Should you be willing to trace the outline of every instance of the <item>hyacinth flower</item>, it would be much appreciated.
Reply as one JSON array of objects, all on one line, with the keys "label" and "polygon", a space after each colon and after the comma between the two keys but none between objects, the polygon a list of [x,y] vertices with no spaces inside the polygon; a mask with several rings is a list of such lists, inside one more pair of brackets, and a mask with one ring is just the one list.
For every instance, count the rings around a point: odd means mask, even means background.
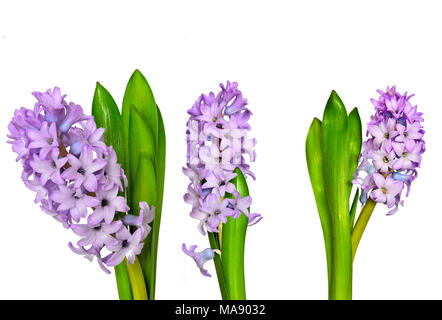
[{"label": "hyacinth flower", "polygon": [[190,216],[198,221],[197,228],[202,235],[208,234],[210,247],[200,251],[196,251],[197,246],[192,244],[189,248],[183,243],[182,251],[193,259],[203,276],[212,276],[203,266],[207,261],[214,260],[215,267],[222,298],[231,300],[246,299],[246,295],[244,275],[244,261],[245,239],[247,227],[255,224],[262,219],[260,214],[250,212],[252,198],[249,194],[246,176],[255,177],[246,161],[246,157],[255,162],[256,154],[254,148],[256,140],[247,138],[247,132],[251,129],[248,122],[252,113],[246,106],[248,101],[242,97],[242,93],[238,90],[236,82],[227,82],[226,86],[220,83],[221,91],[216,95],[212,92],[208,95],[202,94],[188,111],[190,118],[187,123],[186,139],[187,145],[187,162],[182,171],[190,180],[187,192],[184,196],[184,201],[192,206]]},{"label": "hyacinth flower", "polygon": [[[345,107],[338,95],[333,91],[327,103],[322,122],[315,118],[310,127],[306,142],[306,151],[308,170],[323,231],[326,251],[329,286],[329,299],[352,299],[352,267],[357,248],[365,228],[377,203],[385,204],[389,210],[387,215],[393,215],[403,203],[403,190],[407,189],[405,196],[408,196],[411,183],[417,176],[417,170],[421,162],[421,156],[425,150],[422,113],[417,112],[417,106],[412,106],[409,100],[414,95],[400,94],[394,86],[384,91],[378,90],[380,97],[371,101],[375,108],[375,113],[368,124],[367,133],[368,139],[362,144],[362,126],[356,107],[348,116]],[[358,198],[362,205],[360,213],[355,224]],[[357,187],[351,202],[350,200],[353,185]]]},{"label": "hyacinth flower", "polygon": [[[154,222],[159,216],[160,203],[153,200],[151,194],[155,194],[156,183],[131,181],[130,183],[140,185],[135,197],[128,199],[129,181],[126,170],[120,165],[125,159],[122,129],[124,125],[115,102],[107,91],[98,82],[93,102],[93,116],[85,115],[81,106],[72,102],[68,103],[58,87],[42,92],[33,93],[37,101],[32,109],[21,108],[16,110],[8,128],[10,132],[8,137],[14,151],[18,154],[17,161],[21,161],[23,168],[22,179],[27,187],[36,193],[35,202],[40,204],[41,209],[79,237],[76,243],[67,243],[71,250],[91,261],[95,259],[104,272],[110,273],[109,267],[115,267],[119,297],[123,299],[144,299],[153,298],[146,275],[149,271],[152,276],[152,256],[156,256],[151,238],[159,231]],[[156,177],[142,169],[139,173],[140,179]],[[129,82],[128,87],[133,86],[140,74],[136,72]],[[130,91],[126,99],[131,99],[136,93]]]}]

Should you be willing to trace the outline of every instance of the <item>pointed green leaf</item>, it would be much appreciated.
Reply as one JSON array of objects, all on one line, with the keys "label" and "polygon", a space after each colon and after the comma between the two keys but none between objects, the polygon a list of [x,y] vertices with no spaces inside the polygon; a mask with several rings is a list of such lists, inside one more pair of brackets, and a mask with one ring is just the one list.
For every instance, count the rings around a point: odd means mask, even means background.
[{"label": "pointed green leaf", "polygon": [[161,214],[162,205],[164,188],[165,170],[166,152],[166,138],[164,125],[161,113],[157,105],[158,125],[158,142],[156,145],[156,175],[157,173],[156,179],[157,201],[156,205],[159,212]]},{"label": "pointed green leaf", "polygon": [[[97,81],[92,104],[92,113],[97,127],[105,129],[104,136],[104,141],[109,147],[111,144],[117,155],[118,163],[123,163],[124,161],[122,134],[122,122],[119,110],[111,94]],[[132,300],[132,295],[131,286],[125,262],[122,263],[114,267],[117,284],[117,287],[120,300]]]},{"label": "pointed green leaf", "polygon": [[[245,300],[246,298],[244,271],[244,258],[245,240],[248,223],[248,219],[246,215],[242,214],[236,220],[228,216],[227,221],[222,227],[222,257],[221,257],[226,288],[228,299],[233,300]],[[249,194],[247,183],[243,174],[238,167],[234,171],[238,176],[231,180],[242,197],[248,196]],[[234,198],[234,196],[230,194],[226,194],[226,198]]]},{"label": "pointed green leaf", "polygon": [[121,116],[118,108],[112,96],[99,82],[97,82],[92,105],[92,113],[97,127],[103,128],[105,129],[104,138],[106,145],[111,145],[117,154],[118,163],[123,163],[123,157],[122,124]]},{"label": "pointed green leaf", "polygon": [[152,256],[152,267],[151,265],[152,280],[150,284],[151,299],[154,299],[155,295],[156,277],[156,264],[158,247],[159,231],[161,220],[163,196],[164,189],[165,169],[166,145],[166,139],[164,125],[161,113],[157,105],[158,125],[158,141],[156,145],[156,201],[155,220],[154,218],[151,234],[151,245],[150,249]]},{"label": "pointed green leaf", "polygon": [[330,214],[325,189],[325,184],[323,174],[323,155],[321,141],[322,137],[321,126],[321,121],[316,118],[312,122],[306,140],[306,156],[309,175],[318,211],[323,232],[326,252],[328,277],[329,281],[329,289],[331,287],[332,250],[332,231]]},{"label": "pointed green leaf", "polygon": [[128,82],[124,95],[122,108],[123,134],[123,141],[125,157],[124,168],[126,175],[130,176],[132,168],[130,167],[129,138],[130,125],[129,125],[131,109],[132,105],[136,106],[139,112],[147,122],[151,129],[153,140],[157,142],[158,136],[157,111],[154,97],[150,87],[146,79],[139,70],[135,70]]},{"label": "pointed green leaf", "polygon": [[348,181],[349,172],[348,127],[348,118],[345,106],[335,91],[332,91],[325,108],[323,117],[322,128],[322,145],[324,160],[324,176],[325,188],[329,207],[332,226],[333,248],[332,263],[333,261],[332,276],[332,286],[331,299],[351,299],[352,273],[351,240],[351,234],[349,210]]}]

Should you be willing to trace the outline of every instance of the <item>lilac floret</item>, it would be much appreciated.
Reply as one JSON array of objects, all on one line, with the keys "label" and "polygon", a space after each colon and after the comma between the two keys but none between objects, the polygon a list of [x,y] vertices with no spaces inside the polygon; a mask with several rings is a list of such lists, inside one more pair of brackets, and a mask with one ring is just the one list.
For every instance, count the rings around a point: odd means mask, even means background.
[{"label": "lilac floret", "polygon": [[195,252],[197,245],[193,245],[189,247],[189,249],[188,250],[186,246],[183,242],[182,247],[182,249],[185,254],[193,258],[197,266],[200,270],[202,275],[206,276],[207,277],[211,277],[211,275],[203,266],[206,262],[211,260],[214,258],[216,251],[210,248],[205,249],[200,252]]}]

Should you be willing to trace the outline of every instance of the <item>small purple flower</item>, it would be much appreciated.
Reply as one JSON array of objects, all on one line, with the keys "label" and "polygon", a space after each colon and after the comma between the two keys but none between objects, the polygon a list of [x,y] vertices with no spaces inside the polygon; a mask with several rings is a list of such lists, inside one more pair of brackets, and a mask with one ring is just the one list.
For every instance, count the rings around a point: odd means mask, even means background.
[{"label": "small purple flower", "polygon": [[218,94],[218,98],[223,100],[222,104],[225,105],[225,114],[230,116],[236,113],[245,110],[249,111],[245,107],[247,104],[247,100],[242,97],[241,91],[237,89],[239,83],[235,82],[231,82],[227,81],[227,86],[226,84],[225,88],[223,84],[219,84],[223,90]]},{"label": "small purple flower", "polygon": [[416,122],[411,124],[410,123],[406,126],[402,125],[398,123],[396,126],[398,134],[398,135],[395,139],[395,141],[399,142],[403,142],[405,146],[408,151],[412,151],[415,148],[416,140],[420,140],[423,136],[423,134],[421,131],[421,127],[420,123]]},{"label": "small purple flower", "polygon": [[88,214],[87,208],[97,207],[101,202],[95,197],[90,196],[83,192],[81,188],[75,189],[71,186],[72,187],[67,187],[63,185],[59,185],[58,190],[51,193],[49,198],[59,204],[57,210],[60,211],[69,210],[70,214],[72,218],[75,222],[79,222],[81,218],[85,218]]},{"label": "small purple flower", "polygon": [[86,224],[72,224],[71,227],[74,233],[82,237],[77,243],[79,246],[84,247],[91,245],[96,249],[100,250],[104,246],[114,246],[118,244],[118,240],[111,235],[115,233],[122,227],[122,221],[114,221],[108,224],[106,223],[101,223],[97,225],[93,226]]},{"label": "small purple flower", "polygon": [[155,217],[155,206],[150,206],[145,202],[143,201],[139,203],[140,207],[140,220],[141,224],[137,225],[141,228],[142,232],[142,239],[145,239],[150,232],[152,227],[148,224],[151,223]]},{"label": "small purple flower", "polygon": [[397,211],[400,204],[402,205],[401,194],[405,184],[407,188],[406,196],[408,196],[411,183],[417,176],[417,169],[420,165],[425,148],[424,135],[422,113],[418,112],[416,106],[412,106],[409,100],[414,95],[400,94],[394,86],[384,91],[378,90],[380,98],[371,100],[376,110],[375,114],[368,125],[368,140],[364,142],[360,165],[355,173],[353,183],[360,185],[362,190],[360,200],[364,204],[370,198],[377,202],[386,204],[388,208],[394,208],[387,213],[390,215]]},{"label": "small purple flower", "polygon": [[98,171],[102,169],[106,166],[106,161],[98,158],[94,159],[93,154],[91,149],[86,146],[84,146],[79,158],[71,154],[67,155],[70,167],[62,173],[62,177],[70,180],[74,180],[74,187],[77,188],[84,186],[88,192],[93,192],[97,191],[98,185],[97,176],[94,174]]},{"label": "small purple flower", "polygon": [[109,266],[113,266],[117,265],[122,262],[126,257],[128,264],[133,264],[135,260],[135,256],[141,253],[144,244],[142,241],[142,230],[140,229],[136,230],[132,235],[126,228],[121,228],[116,235],[118,240],[118,244],[114,245],[109,245],[108,248],[113,251],[114,251],[108,259],[106,259],[106,264]]},{"label": "small purple flower", "polygon": [[34,171],[40,174],[40,181],[43,186],[46,182],[50,179],[57,184],[64,184],[64,179],[62,179],[60,172],[61,168],[66,164],[68,158],[59,158],[59,149],[55,149],[49,154],[49,159],[45,160],[40,159],[35,153],[33,156],[33,160],[30,161],[30,165]]},{"label": "small purple flower", "polygon": [[71,242],[69,242],[68,245],[71,250],[75,253],[83,256],[88,260],[92,262],[92,261],[95,256],[100,267],[105,273],[110,274],[112,273],[105,267],[105,263],[101,257],[100,251],[99,251],[92,247],[91,248],[87,250],[83,247],[76,248],[78,247],[73,246]]},{"label": "small purple flower", "polygon": [[185,254],[193,258],[198,267],[203,275],[207,277],[211,277],[211,276],[206,269],[204,269],[203,265],[208,261],[212,260],[214,258],[216,251],[210,248],[204,249],[203,251],[199,252],[194,252],[198,245],[193,245],[189,247],[189,250],[183,242],[182,247],[182,249]]},{"label": "small purple flower", "polygon": [[63,120],[59,126],[59,130],[64,133],[68,131],[71,127],[74,124],[78,122],[83,120],[87,120],[92,117],[84,115],[83,110],[80,105],[77,105],[73,103],[70,103],[67,107],[67,112],[66,116]]},{"label": "small purple flower", "polygon": [[112,189],[108,190],[100,189],[102,190],[97,190],[96,199],[99,200],[99,205],[95,207],[95,211],[88,217],[88,224],[93,225],[99,224],[103,219],[107,224],[111,223],[114,217],[116,212],[127,212],[129,209],[124,198],[120,196],[117,196],[119,188],[115,185]]},{"label": "small purple flower", "polygon": [[384,148],[379,149],[381,150],[374,151],[372,152],[373,164],[376,169],[377,170],[382,173],[388,173],[389,169],[391,168],[393,163],[396,158],[396,154],[392,149],[390,152],[386,152]]},{"label": "small purple flower", "polygon": [[45,117],[46,121],[51,122],[57,123],[63,118],[65,113],[65,109],[64,109],[66,105],[64,99],[67,95],[61,95],[61,89],[55,86],[52,92],[50,88],[45,92],[33,92],[33,94],[38,100],[38,105],[43,107],[43,109],[45,112]]},{"label": "small purple flower", "polygon": [[[125,178],[124,173],[122,170],[121,165],[117,163],[117,156],[115,152],[112,147],[107,148],[106,165],[103,169],[103,173],[102,178],[100,182],[104,185],[106,190],[113,188],[116,184],[121,192],[123,190],[122,177]],[[126,183],[127,185],[127,180]]]},{"label": "small purple flower", "polygon": [[373,173],[373,179],[376,185],[376,189],[373,190],[371,194],[372,199],[378,202],[387,204],[388,208],[393,207],[396,203],[396,196],[402,191],[403,187],[403,182],[394,180],[392,177],[388,176],[385,179],[380,173]]},{"label": "small purple flower", "polygon": [[217,188],[215,189],[220,197],[224,197],[226,192],[232,194],[236,191],[235,187],[230,181],[235,178],[238,174],[231,172],[225,172],[222,170],[214,170],[211,174],[206,177],[206,182],[200,187],[204,189],[213,188]]},{"label": "small purple flower", "polygon": [[87,146],[94,150],[98,153],[107,154],[107,146],[103,143],[103,138],[104,128],[97,128],[93,118],[90,118],[88,121],[79,123],[81,124],[82,128],[77,127],[70,130],[68,135],[70,147],[70,152],[77,155],[81,152],[84,146]]},{"label": "small purple flower", "polygon": [[24,181],[24,184],[31,190],[35,192],[36,192],[36,197],[34,201],[36,203],[37,203],[43,200],[48,194],[48,189],[44,187],[41,183],[38,178],[34,178],[34,180],[28,180]]},{"label": "small purple flower", "polygon": [[207,174],[208,170],[203,169],[196,167],[188,166],[190,167],[183,167],[182,170],[185,175],[188,176],[191,181],[193,185],[197,185],[204,179]]},{"label": "small purple flower", "polygon": [[192,208],[198,207],[200,203],[200,192],[199,192],[192,187],[192,184],[189,184],[187,191],[188,191],[183,197],[185,202],[192,205]]},{"label": "small purple flower", "polygon": [[407,150],[404,143],[393,142],[393,149],[396,154],[398,158],[391,167],[395,170],[409,170],[414,168],[420,164],[421,160],[421,145],[414,143],[414,147],[411,151]]},{"label": "small purple flower", "polygon": [[393,119],[388,119],[386,122],[382,122],[378,125],[368,125],[368,132],[374,137],[374,141],[375,145],[384,147],[385,150],[391,150],[391,139],[398,135],[398,133],[395,129],[396,121]]},{"label": "small purple flower", "polygon": [[153,206],[149,207],[147,203],[143,201],[139,202],[140,210],[139,216],[129,214],[124,217],[124,224],[130,226],[135,226],[141,229],[142,233],[142,240],[144,240],[151,231],[151,226],[149,225],[155,217],[155,207]]},{"label": "small purple flower", "polygon": [[223,106],[216,102],[214,97],[212,93],[208,97],[204,95],[203,99],[205,103],[202,104],[200,108],[201,114],[194,119],[199,120],[203,122],[213,124],[214,126],[218,125],[222,125],[226,123],[222,116],[222,112]]},{"label": "small purple flower", "polygon": [[242,197],[238,196],[234,198],[236,199],[229,199],[230,204],[227,206],[231,206],[233,208],[234,212],[233,218],[237,218],[243,213],[247,216],[249,216],[249,208],[252,202],[252,198],[250,196]]},{"label": "small purple flower", "polygon": [[28,146],[29,149],[33,149],[37,148],[40,149],[39,155],[41,159],[45,159],[48,153],[59,147],[56,125],[52,122],[49,126],[49,123],[44,121],[40,130],[30,129],[26,130],[26,135],[30,142]]},{"label": "small purple flower", "polygon": [[230,203],[228,199],[221,200],[219,196],[213,193],[208,195],[203,204],[200,210],[207,215],[206,228],[211,232],[217,232],[219,224],[227,222],[227,217],[233,215],[234,211],[228,207],[229,203]]}]

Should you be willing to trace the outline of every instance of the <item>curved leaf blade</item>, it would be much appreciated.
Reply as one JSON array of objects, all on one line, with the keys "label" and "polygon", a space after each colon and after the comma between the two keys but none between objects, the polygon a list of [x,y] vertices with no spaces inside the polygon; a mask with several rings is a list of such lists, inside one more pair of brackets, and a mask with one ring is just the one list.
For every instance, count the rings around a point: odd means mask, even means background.
[{"label": "curved leaf blade", "polygon": [[352,181],[354,178],[354,173],[357,168],[362,145],[362,126],[359,114],[357,108],[354,108],[350,113],[348,117],[348,131],[349,143],[348,148],[349,152],[348,185],[348,195],[350,198],[351,191],[353,186]]},{"label": "curved leaf blade", "polygon": [[322,128],[322,146],[324,158],[324,175],[325,189],[329,206],[330,214],[332,225],[333,249],[332,261],[333,265],[332,272],[332,284],[331,299],[351,299],[352,275],[351,240],[351,232],[349,210],[348,179],[349,154],[348,145],[348,118],[345,106],[340,98],[335,91],[332,91],[325,108],[323,117]]},{"label": "curved leaf blade", "polygon": [[92,104],[92,114],[94,117],[95,122],[97,126],[105,129],[104,138],[106,145],[111,145],[116,153],[119,164],[124,162],[122,132],[122,122],[119,109],[110,93],[97,81]]},{"label": "curved leaf blade", "polygon": [[[134,105],[130,105],[129,138],[129,158],[128,167],[130,168],[130,172],[127,176],[128,180],[128,200],[130,203],[131,210],[139,204],[132,200],[136,187],[136,182],[138,174],[139,158],[140,152],[144,152],[145,156],[153,163],[155,163],[156,151],[153,135],[147,123],[142,115]],[[149,187],[156,191],[155,182]],[[154,204],[155,206],[155,202],[150,202],[149,205]]]},{"label": "curved leaf blade", "polygon": [[319,215],[322,228],[326,252],[328,278],[329,282],[329,290],[331,287],[332,255],[332,231],[331,220],[325,188],[325,185],[323,173],[324,172],[323,163],[324,159],[322,149],[322,134],[321,121],[316,118],[312,122],[306,140],[306,157],[308,170],[317,208]]},{"label": "curved leaf blade", "polygon": [[[248,217],[242,213],[241,216],[236,219],[228,216],[227,221],[222,227],[222,244],[221,249],[222,255],[221,259],[223,268],[223,273],[228,299],[233,300],[246,300],[246,293],[244,273],[244,260],[245,240],[248,223]],[[242,197],[248,196],[249,192],[246,180],[242,172],[238,167],[234,171],[238,176],[231,180]],[[234,198],[234,196],[230,194],[226,194],[226,198]]]},{"label": "curved leaf blade", "polygon": [[[117,154],[118,163],[123,163],[124,159],[122,135],[122,122],[120,113],[115,101],[109,92],[97,81],[92,104],[92,113],[97,127],[103,128],[105,129],[104,138],[106,145],[111,145]],[[117,287],[120,300],[132,300],[132,291],[130,281],[125,261],[114,267],[117,284]]]},{"label": "curved leaf blade", "polygon": [[[141,150],[139,154],[138,164],[136,177],[134,180],[133,197],[132,195],[133,202],[134,214],[139,215],[139,202],[144,201],[150,205],[155,204],[156,198],[155,181],[156,181],[154,164],[145,151]],[[152,245],[152,228],[151,232],[144,241],[144,246],[139,258],[143,273],[149,298],[154,300],[155,276],[155,272],[156,260],[151,249]]]}]

